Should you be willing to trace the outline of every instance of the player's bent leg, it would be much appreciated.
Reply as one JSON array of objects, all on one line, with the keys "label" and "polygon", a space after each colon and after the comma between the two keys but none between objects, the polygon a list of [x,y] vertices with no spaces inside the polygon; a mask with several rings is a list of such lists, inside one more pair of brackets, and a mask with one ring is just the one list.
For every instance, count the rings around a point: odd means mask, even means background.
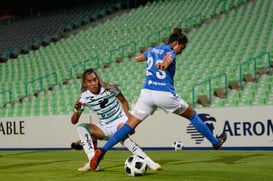
[{"label": "player's bent leg", "polygon": [[122,140],[130,134],[128,133],[131,133],[133,129],[128,125],[126,124],[124,124],[121,128],[114,133],[115,134],[111,136],[107,142],[103,147],[102,149],[97,149],[94,156],[90,161],[90,168],[91,170],[95,170],[98,165],[105,154],[109,149],[110,149],[116,144]]},{"label": "player's bent leg", "polygon": [[133,131],[132,127],[128,126],[130,125],[124,124],[121,128],[116,131],[109,139],[103,147],[102,150],[106,151],[105,152],[112,148],[113,146],[125,138]]},{"label": "player's bent leg", "polygon": [[80,124],[77,128],[78,134],[80,138],[83,148],[89,160],[94,156],[95,152],[93,142],[91,135],[91,132],[87,124],[84,123]]},{"label": "player's bent leg", "polygon": [[161,169],[161,165],[153,161],[133,140],[131,140],[128,136],[125,140],[121,141],[122,146],[123,145],[131,152],[135,155],[142,157],[146,162],[149,168],[153,170],[159,170]]},{"label": "player's bent leg", "polygon": [[190,105],[185,112],[180,115],[187,118],[188,118],[193,125],[202,135],[208,139],[216,150],[220,149],[225,141],[226,141],[227,137],[228,136],[224,133],[223,133],[219,136],[215,137],[209,129],[194,110],[193,109]]},{"label": "player's bent leg", "polygon": [[196,112],[194,110],[194,113],[192,117],[188,119],[190,120],[190,121],[196,129],[197,130],[205,137],[214,145],[218,143],[218,139],[214,136],[210,130],[200,118]]}]

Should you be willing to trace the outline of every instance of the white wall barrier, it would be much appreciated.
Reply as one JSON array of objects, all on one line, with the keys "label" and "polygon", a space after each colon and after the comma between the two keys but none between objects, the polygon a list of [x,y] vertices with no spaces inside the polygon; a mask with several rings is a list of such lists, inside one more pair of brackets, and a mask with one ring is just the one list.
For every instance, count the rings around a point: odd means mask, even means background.
[{"label": "white wall barrier", "polygon": [[[219,134],[224,131],[228,134],[228,140],[224,145],[224,149],[242,149],[273,150],[273,106],[256,106],[252,107],[216,108],[211,108],[197,109],[198,114],[202,117],[207,126],[212,130],[214,135]],[[69,149],[71,142],[78,140],[76,126],[70,123],[70,115],[63,115],[61,116],[22,117],[6,118],[0,118],[0,150],[17,149]],[[163,149],[170,148],[173,141],[179,140],[183,142],[185,148],[196,149],[202,149],[211,148],[211,144],[194,129],[188,120],[172,114],[167,114],[162,111],[158,110],[154,115],[149,117],[137,127],[136,132],[132,137],[140,146],[153,149]],[[96,118],[87,114],[83,114],[79,122],[97,122]],[[106,142],[100,142],[100,146]],[[122,147],[119,144],[114,147]]]}]

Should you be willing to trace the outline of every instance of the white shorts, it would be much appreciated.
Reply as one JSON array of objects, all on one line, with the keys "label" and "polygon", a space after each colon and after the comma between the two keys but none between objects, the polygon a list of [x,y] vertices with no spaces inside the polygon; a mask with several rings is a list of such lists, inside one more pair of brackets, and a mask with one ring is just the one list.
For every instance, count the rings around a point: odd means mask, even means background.
[{"label": "white shorts", "polygon": [[122,123],[126,123],[127,119],[128,119],[126,115],[125,114],[116,120],[108,124],[103,124],[103,122],[97,123],[96,126],[100,128],[104,133],[107,138],[106,139],[110,137],[117,131],[118,127],[119,124]]},{"label": "white shorts", "polygon": [[188,104],[177,95],[173,95],[171,92],[159,91],[150,90],[146,89],[142,89],[139,97],[136,103],[132,112],[132,115],[141,120],[145,119],[154,112],[157,108],[161,108],[163,110],[167,113],[170,113],[181,114],[188,108]]}]

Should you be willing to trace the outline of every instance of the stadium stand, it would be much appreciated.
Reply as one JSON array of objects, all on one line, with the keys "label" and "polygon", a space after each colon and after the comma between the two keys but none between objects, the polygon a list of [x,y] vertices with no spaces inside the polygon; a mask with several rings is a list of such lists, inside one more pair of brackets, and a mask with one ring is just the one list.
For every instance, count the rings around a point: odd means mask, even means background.
[{"label": "stadium stand", "polygon": [[[40,48],[40,46],[46,46],[53,42],[57,41],[68,32],[76,29],[83,25],[85,25],[92,21],[102,18],[107,15],[112,13],[117,10],[117,5],[114,0],[114,3],[109,3],[104,4],[105,0],[97,3],[93,3],[78,7],[72,8],[60,9],[42,14],[35,15],[30,18],[26,18],[4,26],[5,25],[0,26],[0,40],[1,38],[0,47],[1,55],[6,57],[6,59],[2,58],[3,63],[10,58],[17,58],[18,54],[21,53],[27,53],[31,50],[36,50]],[[12,56],[16,52],[17,56]]]},{"label": "stadium stand", "polygon": [[[190,42],[182,56],[178,57],[177,68],[184,71],[178,71],[175,79],[177,91],[187,102],[192,103],[199,108],[203,108],[202,101],[197,104],[199,96],[205,96],[209,106],[213,107],[232,106],[243,106],[272,104],[273,95],[272,78],[270,74],[270,65],[266,74],[259,74],[254,82],[241,81],[244,86],[240,86],[240,65],[248,59],[255,59],[256,56],[261,55],[261,61],[257,59],[257,68],[267,68],[268,63],[267,54],[271,63],[270,55],[273,51],[272,47],[273,25],[271,20],[273,9],[272,1],[237,1],[227,0],[225,5],[219,1],[202,0],[193,2],[185,0],[186,1],[155,1],[123,13],[113,16],[104,18],[101,22],[72,34],[64,39],[23,56],[18,56],[15,61],[9,61],[1,66],[1,75],[6,81],[0,81],[4,91],[9,89],[11,93],[7,92],[0,94],[4,103],[8,101],[11,94],[13,100],[21,100],[5,106],[1,111],[1,117],[66,114],[70,114],[75,99],[74,95],[80,94],[80,80],[78,75],[86,66],[97,68],[97,70],[105,80],[118,83],[126,96],[132,104],[135,102],[141,88],[144,77],[145,64],[135,63],[134,58],[125,56],[130,53],[136,53],[152,45],[161,43],[175,25],[181,27],[187,32]],[[226,73],[229,85],[228,95],[221,99],[213,94],[212,99],[208,99],[209,89],[208,85],[197,86],[193,94],[192,88],[194,84],[222,73]],[[212,82],[212,90],[218,88],[223,89],[225,82],[225,78],[221,76]],[[241,70],[244,75],[249,74],[253,76],[253,63],[249,63],[248,67]],[[239,86],[237,90],[231,88],[231,82],[235,82]],[[21,99],[25,94],[28,89],[28,95]],[[14,82],[10,88],[8,82]],[[35,92],[41,89],[41,81],[43,85],[41,91]],[[17,77],[21,78],[20,83]],[[153,22],[163,22],[159,24]],[[180,16],[176,17],[178,12]]]}]

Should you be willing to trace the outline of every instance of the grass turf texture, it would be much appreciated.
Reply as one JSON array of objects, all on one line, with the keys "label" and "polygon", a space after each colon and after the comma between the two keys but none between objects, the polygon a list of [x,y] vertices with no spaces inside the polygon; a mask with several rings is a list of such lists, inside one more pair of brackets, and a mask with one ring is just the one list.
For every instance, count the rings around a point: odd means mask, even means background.
[{"label": "grass turf texture", "polygon": [[177,151],[145,151],[153,159],[162,165],[162,170],[158,171],[153,171],[148,168],[147,173],[143,176],[133,178],[126,174],[124,168],[124,163],[127,157],[131,155],[129,151],[109,151],[100,164],[101,170],[97,172],[80,172],[76,170],[80,167],[83,166],[87,159],[83,151],[68,150],[64,151],[0,151],[0,181],[13,181],[17,180],[24,181],[75,181],[79,180],[84,181],[96,180],[105,181],[148,180],[164,181],[168,180],[172,181],[177,180],[211,180],[232,180],[265,181],[273,180],[273,151],[219,151],[193,151],[189,150]]}]

